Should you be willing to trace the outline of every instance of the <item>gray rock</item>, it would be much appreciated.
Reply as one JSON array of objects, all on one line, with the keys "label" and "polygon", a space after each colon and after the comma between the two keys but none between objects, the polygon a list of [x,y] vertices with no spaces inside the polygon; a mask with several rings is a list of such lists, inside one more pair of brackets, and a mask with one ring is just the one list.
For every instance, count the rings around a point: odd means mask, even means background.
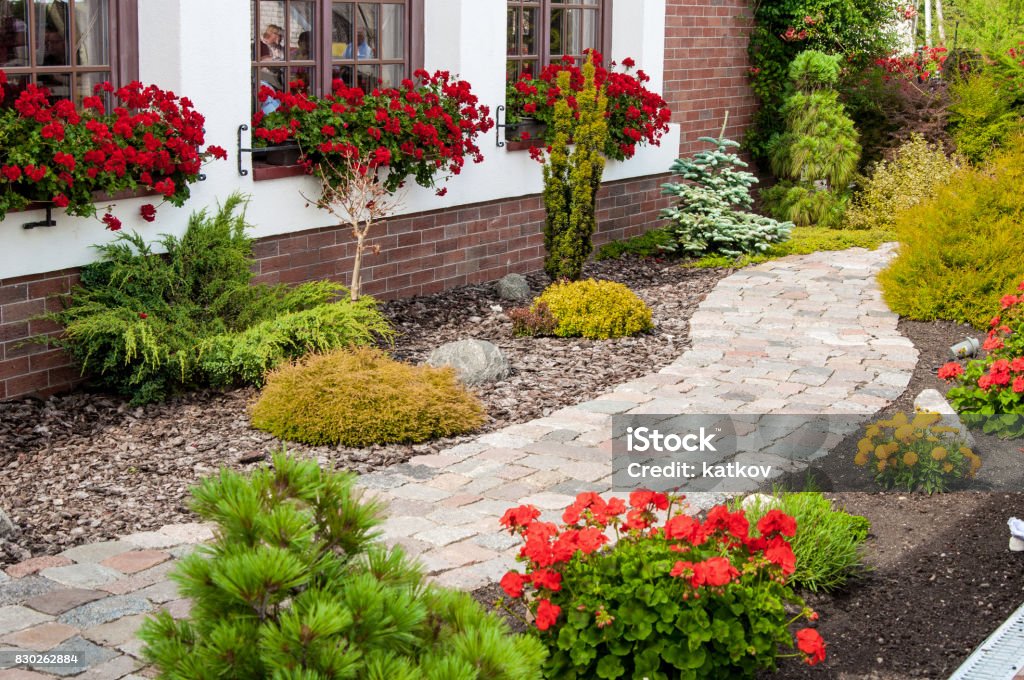
[{"label": "gray rock", "polygon": [[496,286],[497,293],[501,299],[517,302],[525,302],[529,300],[531,296],[530,288],[526,278],[519,274],[512,273],[505,276],[497,281]]},{"label": "gray rock", "polygon": [[976,444],[975,440],[956,412],[941,393],[934,389],[925,389],[915,399],[914,404],[915,410],[932,413],[939,413],[942,417],[942,425],[959,430],[959,436],[969,448],[974,448]]},{"label": "gray rock", "polygon": [[434,367],[453,366],[462,382],[470,386],[503,379],[509,374],[509,363],[499,348],[490,342],[473,339],[469,339],[444,344],[433,351],[427,359],[427,364]]},{"label": "gray rock", "polygon": [[0,509],[0,539],[12,538],[17,535],[18,529],[6,512],[2,509]]}]

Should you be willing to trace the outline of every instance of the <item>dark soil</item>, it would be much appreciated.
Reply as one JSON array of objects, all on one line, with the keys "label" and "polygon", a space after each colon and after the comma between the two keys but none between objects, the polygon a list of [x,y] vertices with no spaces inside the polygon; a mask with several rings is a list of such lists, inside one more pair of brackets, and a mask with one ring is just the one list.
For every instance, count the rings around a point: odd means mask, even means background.
[{"label": "dark soil", "polygon": [[[46,400],[24,399],[0,403],[0,511],[6,511],[20,531],[11,541],[0,538],[0,565],[44,554],[52,554],[76,545],[196,519],[187,508],[188,488],[223,465],[246,470],[283,446],[283,442],[250,427],[246,408],[258,393],[253,388],[225,392],[203,391],[178,396],[165,403],[133,408],[122,398],[83,390]],[[399,463],[417,454],[433,453],[492,430],[542,417],[553,411],[592,398],[671,363],[689,347],[689,319],[701,300],[729,270],[684,269],[659,261],[628,258],[589,264],[586,275],[626,283],[652,307],[656,329],[639,337],[600,342],[578,339],[513,337],[507,302],[498,298],[492,284],[468,286],[435,295],[386,303],[382,309],[401,334],[391,352],[398,359],[419,363],[442,343],[471,337],[488,340],[502,348],[513,370],[507,379],[473,389],[485,406],[489,420],[477,433],[415,445],[376,446],[362,449],[288,444],[288,450],[317,458],[319,462],[362,473]],[[528,277],[535,294],[547,284],[545,275]]]}]

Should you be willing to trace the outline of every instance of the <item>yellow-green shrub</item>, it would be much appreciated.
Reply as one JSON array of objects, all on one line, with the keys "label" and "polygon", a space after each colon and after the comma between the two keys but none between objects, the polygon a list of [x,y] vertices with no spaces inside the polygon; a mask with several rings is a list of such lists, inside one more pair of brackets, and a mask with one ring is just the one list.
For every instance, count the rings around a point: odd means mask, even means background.
[{"label": "yellow-green shrub", "polygon": [[1024,274],[1024,139],[1017,138],[984,168],[964,168],[956,172],[934,197],[897,216],[896,229],[901,245],[898,258],[878,276],[885,298],[893,311],[910,318],[921,320],[945,319],[985,327],[1006,291],[1014,289]]},{"label": "yellow-green shrub", "polygon": [[563,337],[583,337],[593,339],[604,339],[634,335],[652,329],[652,313],[645,303],[624,285],[618,283],[589,279],[584,281],[570,282],[558,282],[548,287],[535,301],[533,307],[535,311],[541,304],[545,304],[558,322],[553,334]]},{"label": "yellow-green shrub", "polygon": [[946,183],[963,163],[960,157],[948,158],[940,145],[929,144],[921,135],[914,134],[910,140],[900,147],[891,161],[882,161],[877,165],[846,213],[846,226],[853,229],[892,228],[899,213],[915,206],[934,195],[940,186]]},{"label": "yellow-green shrub", "polygon": [[270,373],[265,386],[251,413],[253,426],[282,439],[316,445],[331,444],[359,447],[375,444],[421,442],[435,437],[459,434],[475,429],[484,422],[484,408],[456,379],[453,369],[410,365],[394,361],[380,350],[363,348],[310,356],[298,362],[284,366]]}]

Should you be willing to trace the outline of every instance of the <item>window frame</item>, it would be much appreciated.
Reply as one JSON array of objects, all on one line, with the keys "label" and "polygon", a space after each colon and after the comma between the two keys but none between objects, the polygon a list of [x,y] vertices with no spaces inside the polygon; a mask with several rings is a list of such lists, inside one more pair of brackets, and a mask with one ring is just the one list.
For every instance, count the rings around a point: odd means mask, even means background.
[{"label": "window frame", "polygon": [[[337,61],[332,54],[333,3],[338,0],[313,0],[317,42],[313,50],[314,58],[306,60],[293,60],[287,57],[284,61],[259,60],[259,42],[263,27],[267,22],[261,19],[259,9],[263,0],[251,0],[250,5],[250,26],[252,42],[250,73],[254,106],[257,92],[257,75],[260,68],[272,67],[293,68],[311,67],[316,69],[316,85],[310,88],[311,94],[322,95],[330,93],[332,89],[333,69]],[[344,0],[356,5],[360,3],[376,5],[400,4],[405,6],[404,43],[406,78],[411,78],[414,71],[424,65],[424,0],[402,0],[398,2],[386,0]],[[281,27],[285,31],[284,50],[288,50],[287,39],[288,25]],[[377,64],[384,62],[396,63],[392,60],[376,59],[370,63]],[[291,0],[285,0],[286,11]],[[286,14],[286,22],[290,22],[290,14]]]},{"label": "window frame", "polygon": [[[109,79],[116,88],[139,79],[139,49],[138,0],[108,0],[107,13],[107,24],[108,36],[106,68],[71,64],[46,66],[34,64],[39,46],[26,45],[31,62],[25,66],[2,66],[9,79],[18,78],[28,75],[31,83],[38,83],[40,75],[72,73],[72,80],[69,86],[73,100],[75,89],[74,84],[80,74],[109,72]],[[26,30],[30,40],[34,39],[36,18],[35,5],[38,0],[28,0],[27,5],[29,9]],[[75,23],[74,4],[74,0],[68,4],[71,27]],[[69,61],[74,61],[72,45],[68,44]]]},{"label": "window frame", "polygon": [[[588,6],[581,0],[566,0],[559,2],[552,0],[506,0],[506,32],[507,30],[507,11],[513,9],[536,8],[539,16],[536,41],[538,46],[536,55],[508,55],[508,37],[506,33],[506,77],[514,77],[507,65],[513,61],[520,65],[525,62],[537,60],[537,74],[552,63],[557,63],[563,55],[550,54],[551,34],[551,14],[554,9],[586,9],[598,12],[597,35],[595,49],[605,57],[606,63],[610,52],[612,37],[613,0],[597,0],[596,4]],[[514,75],[517,79],[524,71],[518,65]],[[523,43],[520,36],[518,46]]]}]

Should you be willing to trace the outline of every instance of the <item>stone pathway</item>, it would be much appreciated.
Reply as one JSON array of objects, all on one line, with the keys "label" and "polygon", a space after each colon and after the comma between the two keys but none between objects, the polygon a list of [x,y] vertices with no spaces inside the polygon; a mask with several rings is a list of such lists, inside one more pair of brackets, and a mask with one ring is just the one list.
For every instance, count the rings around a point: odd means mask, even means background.
[{"label": "stone pathway", "polygon": [[[382,525],[386,540],[415,554],[438,583],[469,590],[497,581],[512,565],[517,541],[499,531],[498,519],[509,506],[531,503],[555,520],[580,490],[607,491],[611,485],[611,416],[617,414],[726,413],[826,413],[871,414],[904,391],[917,360],[917,350],[897,331],[897,318],[883,303],[873,277],[893,253],[891,247],[871,252],[859,249],[787,258],[744,269],[721,281],[691,320],[692,349],[661,371],[617,387],[613,392],[525,424],[512,426],[434,455],[419,456],[393,468],[361,476],[360,484],[390,504],[390,518]],[[140,645],[132,636],[146,614],[164,606],[180,617],[189,611],[166,576],[175,558],[210,534],[207,527],[187,524],[129,536],[120,541],[81,546],[54,557],[34,559],[0,572],[0,648],[80,651],[88,655],[88,670],[74,677],[116,680],[151,676],[138,660]],[[0,670],[0,680],[28,680],[55,676],[32,671]]]}]

